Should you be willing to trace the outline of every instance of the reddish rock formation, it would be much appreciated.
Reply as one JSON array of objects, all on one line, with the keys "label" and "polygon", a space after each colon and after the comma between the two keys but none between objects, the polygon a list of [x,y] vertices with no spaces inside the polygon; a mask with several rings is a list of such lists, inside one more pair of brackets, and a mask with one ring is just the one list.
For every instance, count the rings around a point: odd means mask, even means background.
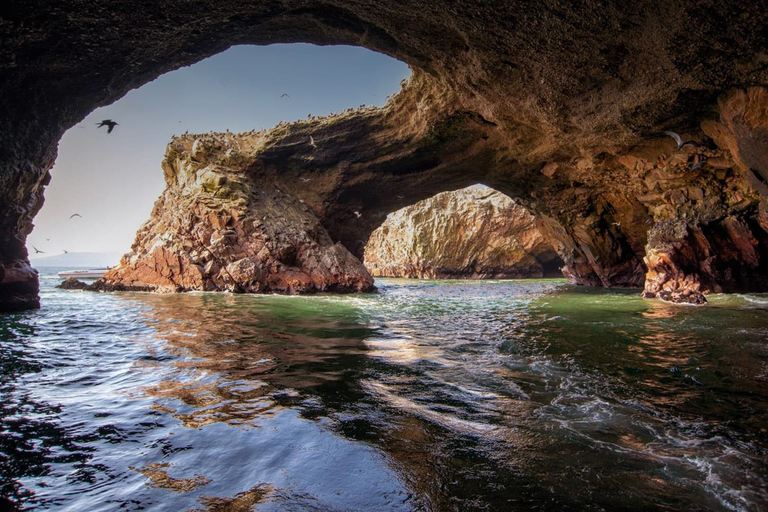
[{"label": "reddish rock formation", "polygon": [[559,261],[550,241],[546,240],[536,226],[536,219],[523,208],[506,196],[485,186],[476,185],[461,190],[442,193],[390,214],[384,224],[374,231],[365,246],[364,263],[373,276],[431,278],[510,278],[543,277],[546,268],[555,270]]},{"label": "reddish rock formation", "polygon": [[361,263],[340,244],[333,242],[310,209],[300,201],[272,183],[259,183],[244,167],[248,155],[264,143],[264,133],[234,135],[228,134],[189,135],[174,139],[168,146],[163,164],[167,187],[156,203],[150,219],[139,230],[131,253],[124,256],[119,266],[107,272],[99,287],[147,290],[148,285],[159,291],[216,290],[220,291],[301,293],[323,291],[346,292],[373,290],[373,280]]},{"label": "reddish rock formation", "polygon": [[[754,89],[732,92],[720,99],[721,122],[707,120],[701,124],[704,137],[711,140],[712,149],[687,148],[685,154],[687,168],[676,164],[678,152],[669,157],[663,174],[652,175],[662,179],[664,192],[661,196],[643,197],[656,222],[650,232],[644,261],[647,267],[644,296],[660,298],[674,302],[705,303],[704,294],[711,292],[756,292],[768,290],[768,214],[766,210],[768,191],[762,175],[768,176],[768,160],[757,149],[763,143],[768,148],[768,94],[766,89]],[[705,162],[693,170],[687,160]],[[638,158],[635,165],[648,166],[648,162]]]},{"label": "reddish rock formation", "polygon": [[[758,260],[762,261],[764,229],[758,204],[766,199],[765,88],[768,84],[768,3],[745,0],[647,0],[608,4],[594,0],[578,2],[469,2],[405,0],[397,3],[363,0],[244,2],[229,0],[206,2],[95,0],[91,2],[14,3],[0,17],[0,251],[2,310],[35,305],[37,276],[28,265],[24,242],[30,232],[61,134],[92,111],[165,72],[193,63],[236,44],[303,42],[361,45],[405,61],[415,71],[409,85],[385,108],[273,129],[247,169],[261,184],[274,183],[309,204],[330,236],[360,256],[356,241],[363,240],[393,211],[440,192],[482,182],[509,196],[537,215],[565,262],[565,272],[573,282],[603,286],[642,286],[649,227],[678,215],[692,234],[699,228],[712,252],[726,250],[718,238],[729,216],[751,232]],[[749,255],[740,253],[726,265],[740,276],[763,277],[768,270],[751,268]],[[707,146],[676,151],[663,130],[684,131]],[[711,273],[721,289],[740,289],[732,270]],[[711,153],[709,163],[689,173],[695,154]],[[706,276],[703,260],[679,270]],[[320,146],[315,154],[306,142],[311,134]],[[305,176],[314,180],[310,191],[298,179]],[[717,97],[727,95],[718,108]]]}]

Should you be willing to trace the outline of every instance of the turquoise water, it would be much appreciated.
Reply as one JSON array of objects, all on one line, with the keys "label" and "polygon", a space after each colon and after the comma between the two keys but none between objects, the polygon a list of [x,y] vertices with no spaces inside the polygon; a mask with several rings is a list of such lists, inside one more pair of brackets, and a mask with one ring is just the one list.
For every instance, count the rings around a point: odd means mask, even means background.
[{"label": "turquoise water", "polygon": [[378,280],[379,293],[373,295],[292,297],[201,294],[105,294],[56,290],[55,269],[42,269],[42,310],[0,316],[0,489],[7,508],[79,511],[125,510],[765,510],[768,503],[768,295],[711,296],[708,308],[672,306],[639,298],[637,291],[606,291],[572,287],[557,279],[495,282]]}]

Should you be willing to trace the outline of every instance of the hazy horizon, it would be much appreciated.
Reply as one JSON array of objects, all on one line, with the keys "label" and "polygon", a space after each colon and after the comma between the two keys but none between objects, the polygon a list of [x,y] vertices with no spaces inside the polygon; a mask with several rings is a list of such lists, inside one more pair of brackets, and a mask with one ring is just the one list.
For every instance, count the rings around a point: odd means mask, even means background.
[{"label": "hazy horizon", "polygon": [[[172,135],[218,131],[240,132],[270,128],[280,122],[306,118],[308,114],[323,115],[362,105],[384,105],[387,97],[400,89],[400,81],[411,74],[405,63],[363,48],[344,46],[317,46],[306,44],[281,44],[266,46],[238,46],[185,68],[168,73],[128,94],[111,105],[96,109],[81,122],[66,132],[59,145],[59,156],[51,171],[52,180],[45,192],[45,204],[34,220],[35,228],[26,241],[31,258],[40,259],[33,246],[48,256],[70,252],[128,252],[137,230],[149,217],[153,204],[164,188],[163,174],[160,165],[166,146]],[[111,134],[95,125],[103,119],[112,119],[118,123]]]}]

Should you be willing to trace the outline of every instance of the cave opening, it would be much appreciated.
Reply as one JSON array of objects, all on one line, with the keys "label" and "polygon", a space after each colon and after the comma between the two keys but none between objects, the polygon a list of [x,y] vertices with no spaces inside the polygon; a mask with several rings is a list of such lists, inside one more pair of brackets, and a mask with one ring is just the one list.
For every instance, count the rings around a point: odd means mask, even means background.
[{"label": "cave opening", "polygon": [[[169,72],[127,94],[110,105],[97,108],[66,132],[59,142],[57,159],[50,172],[52,179],[45,191],[45,203],[34,219],[34,228],[27,238],[27,245],[33,267],[66,267],[114,265],[131,246],[137,230],[148,218],[156,200],[166,186],[160,164],[169,141],[186,133],[239,133],[266,130],[281,124],[357,109],[361,106],[381,107],[398,92],[411,73],[407,65],[388,56],[357,46],[322,46],[300,43],[235,46],[192,65]],[[102,120],[115,120],[115,127],[99,126]]]},{"label": "cave opening", "polygon": [[476,184],[462,189],[443,192],[388,214],[383,223],[372,233],[365,246],[363,260],[365,266],[374,277],[501,279],[519,278],[562,277],[561,268],[564,264],[555,249],[555,243],[540,229],[539,222],[526,208],[508,196],[483,184]]}]

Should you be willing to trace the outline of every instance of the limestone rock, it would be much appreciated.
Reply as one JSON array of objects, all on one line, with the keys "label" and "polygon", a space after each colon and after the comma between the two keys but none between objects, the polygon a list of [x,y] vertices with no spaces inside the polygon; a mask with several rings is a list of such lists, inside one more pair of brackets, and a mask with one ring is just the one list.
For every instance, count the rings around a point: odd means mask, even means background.
[{"label": "limestone rock", "polygon": [[535,218],[523,208],[506,196],[480,184],[457,191],[442,193],[390,214],[382,226],[373,232],[365,248],[364,263],[373,276],[432,278],[506,278],[543,277],[546,267],[551,268],[559,261],[550,241],[546,240],[537,227]]},{"label": "limestone rock", "polygon": [[119,266],[107,272],[98,289],[129,289],[165,291],[214,290],[250,293],[255,292],[303,293],[323,291],[342,292],[372,291],[374,281],[359,261],[341,245],[333,242],[312,211],[295,197],[270,182],[260,183],[243,166],[232,166],[233,162],[247,162],[248,158],[238,159],[236,155],[249,153],[262,142],[263,134],[207,134],[176,139],[169,144],[163,164],[167,187],[157,202],[150,218],[139,230],[131,252],[124,256]]}]

